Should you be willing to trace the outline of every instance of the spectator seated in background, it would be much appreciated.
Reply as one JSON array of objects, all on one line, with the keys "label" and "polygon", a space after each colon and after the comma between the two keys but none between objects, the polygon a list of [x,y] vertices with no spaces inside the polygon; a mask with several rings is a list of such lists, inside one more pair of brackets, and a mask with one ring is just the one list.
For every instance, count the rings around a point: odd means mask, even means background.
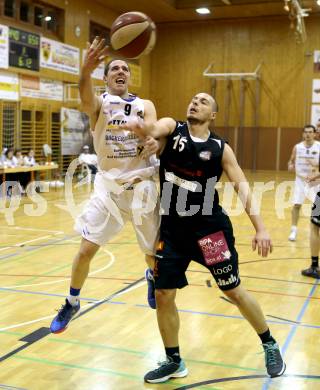
[{"label": "spectator seated in background", "polygon": [[5,154],[8,148],[4,147],[1,153],[0,159],[0,163],[2,167],[5,159]]},{"label": "spectator seated in background", "polygon": [[24,158],[22,154],[21,149],[16,149],[14,153],[13,160],[15,164],[15,166],[23,166],[24,164]]},{"label": "spectator seated in background", "polygon": [[27,166],[32,166],[37,165],[37,164],[34,157],[34,153],[33,149],[30,149],[27,155],[27,156],[24,157],[24,165]]},{"label": "spectator seated in background", "polygon": [[80,155],[78,159],[80,164],[86,164],[90,170],[93,175],[95,175],[97,172],[97,155],[95,154],[90,154],[88,145],[84,145],[83,147],[83,151]]},{"label": "spectator seated in background", "polygon": [[[21,187],[20,188],[21,195],[26,193],[26,188],[30,180],[30,173],[28,172],[20,172],[16,175],[16,178],[19,182]],[[14,153],[14,155],[13,159],[16,167],[20,167],[25,166],[25,162],[24,157],[22,154],[21,149],[17,148]]]},{"label": "spectator seated in background", "polygon": [[[6,192],[7,196],[11,197],[11,195],[21,193],[21,187],[19,183],[18,175],[16,173],[12,173],[8,172],[6,175]],[[4,153],[4,154],[2,158],[2,164],[4,168],[15,168],[16,164],[14,158],[14,149],[12,148],[8,148]]]},{"label": "spectator seated in background", "polygon": [[4,155],[3,164],[6,167],[13,168],[17,165],[14,159],[14,152],[13,148],[9,148],[5,151]]}]

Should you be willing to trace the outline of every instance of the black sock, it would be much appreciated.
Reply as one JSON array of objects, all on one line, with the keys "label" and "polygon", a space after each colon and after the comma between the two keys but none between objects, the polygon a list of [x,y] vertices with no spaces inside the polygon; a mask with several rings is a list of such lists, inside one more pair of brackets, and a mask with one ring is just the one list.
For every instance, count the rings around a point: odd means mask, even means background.
[{"label": "black sock", "polygon": [[270,330],[268,329],[267,331],[261,334],[258,334],[258,335],[260,338],[262,343],[264,344],[268,342],[271,342],[276,343],[275,339],[271,336]]},{"label": "black sock", "polygon": [[311,266],[312,268],[316,268],[319,267],[319,256],[312,256],[311,258],[312,262]]},{"label": "black sock", "polygon": [[180,363],[181,359],[179,350],[179,346],[175,347],[173,347],[167,348],[166,346],[165,350],[167,357],[171,358],[175,363]]}]

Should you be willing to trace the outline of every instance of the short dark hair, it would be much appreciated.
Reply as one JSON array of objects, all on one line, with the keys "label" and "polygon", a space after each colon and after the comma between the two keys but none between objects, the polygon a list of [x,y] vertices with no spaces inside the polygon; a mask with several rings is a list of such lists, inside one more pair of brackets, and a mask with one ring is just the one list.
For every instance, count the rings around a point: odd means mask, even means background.
[{"label": "short dark hair", "polygon": [[130,72],[130,67],[128,63],[124,60],[118,59],[111,59],[111,60],[106,63],[108,64],[105,64],[104,71],[104,76],[107,76],[108,72],[109,72],[111,63],[117,60],[119,60],[124,61],[127,65],[129,69]]},{"label": "short dark hair", "polygon": [[315,126],[312,125],[312,124],[308,124],[304,126],[303,131],[308,128],[312,128],[314,133],[315,131],[316,133],[316,130]]},{"label": "short dark hair", "polygon": [[14,153],[14,149],[13,148],[9,148],[4,152],[6,153],[4,153],[7,158],[10,152]]}]

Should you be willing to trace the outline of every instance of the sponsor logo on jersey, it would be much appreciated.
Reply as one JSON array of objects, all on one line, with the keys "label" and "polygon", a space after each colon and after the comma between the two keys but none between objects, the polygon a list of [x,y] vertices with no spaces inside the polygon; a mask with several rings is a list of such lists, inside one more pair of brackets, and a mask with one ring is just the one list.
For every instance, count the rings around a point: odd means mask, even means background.
[{"label": "sponsor logo on jersey", "polygon": [[113,119],[109,121],[108,122],[108,126],[113,125],[119,126],[120,125],[127,123],[127,121],[122,119]]},{"label": "sponsor logo on jersey", "polygon": [[131,134],[124,136],[119,136],[111,134],[106,134],[105,136],[105,140],[108,141],[124,142],[128,140],[132,140],[138,138],[136,134],[132,133]]},{"label": "sponsor logo on jersey", "polygon": [[181,178],[177,176],[172,172],[167,172],[166,170],[165,175],[165,180],[172,183],[176,185],[192,192],[196,192],[197,188],[197,183],[186,180]]},{"label": "sponsor logo on jersey", "polygon": [[214,264],[228,260],[232,257],[228,247],[223,231],[218,232],[214,233],[202,238],[202,239],[198,240],[198,243],[203,254],[204,259],[206,264],[210,266]]},{"label": "sponsor logo on jersey", "polygon": [[109,104],[118,105],[121,103],[118,101],[110,101]]},{"label": "sponsor logo on jersey", "polygon": [[237,282],[238,278],[236,277],[232,274],[231,274],[229,278],[227,279],[229,280],[223,280],[219,278],[217,282],[218,285],[221,286],[227,286]]},{"label": "sponsor logo on jersey", "polygon": [[229,265],[222,268],[216,269],[213,270],[215,276],[216,275],[222,275],[224,273],[229,273],[233,268],[231,264],[229,264]]},{"label": "sponsor logo on jersey", "polygon": [[202,159],[204,161],[209,161],[212,155],[211,151],[201,151],[199,154],[200,159]]},{"label": "sponsor logo on jersey", "polygon": [[144,118],[143,111],[141,110],[137,112],[137,116],[141,118],[142,120]]}]

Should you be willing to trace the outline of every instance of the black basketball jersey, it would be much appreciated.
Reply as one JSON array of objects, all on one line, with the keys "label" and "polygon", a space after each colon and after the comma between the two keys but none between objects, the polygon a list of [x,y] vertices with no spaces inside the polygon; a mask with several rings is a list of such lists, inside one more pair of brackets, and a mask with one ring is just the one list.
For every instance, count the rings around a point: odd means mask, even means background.
[{"label": "black basketball jersey", "polygon": [[168,137],[166,145],[160,157],[160,169],[161,201],[162,211],[164,215],[178,215],[182,216],[201,215],[210,215],[215,211],[220,210],[218,193],[215,189],[215,185],[219,180],[223,171],[221,162],[224,149],[225,141],[216,135],[211,133],[207,141],[203,142],[194,142],[191,137],[189,131],[188,126],[186,122],[176,122],[176,127],[172,134]]}]

